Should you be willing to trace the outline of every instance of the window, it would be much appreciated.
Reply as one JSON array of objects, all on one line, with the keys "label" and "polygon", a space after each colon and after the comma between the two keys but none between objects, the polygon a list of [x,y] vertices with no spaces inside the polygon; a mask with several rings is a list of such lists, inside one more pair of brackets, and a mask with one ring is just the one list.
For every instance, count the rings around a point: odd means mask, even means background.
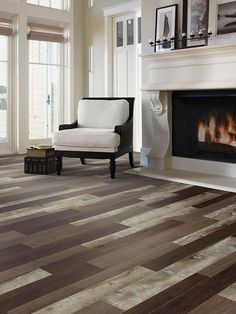
[{"label": "window", "polygon": [[13,30],[12,26],[12,22],[10,19],[0,18],[0,146],[1,150],[4,149],[9,150],[11,141],[10,134],[10,113],[11,109],[9,105],[9,88],[8,84],[9,80],[9,47],[10,39],[9,39],[12,34]]},{"label": "window", "polygon": [[30,57],[29,66],[29,135],[30,139],[34,139],[51,138],[53,132],[58,129],[58,125],[60,109],[60,88],[61,66],[60,59],[61,45],[60,43],[40,41],[30,40],[29,43],[29,59]]},{"label": "window", "polygon": [[[51,144],[52,132],[58,130],[58,124],[71,122],[74,115],[74,108],[72,100],[73,85],[74,81],[73,64],[74,39],[72,35],[74,31],[74,1],[66,0],[0,0],[3,4],[0,9],[0,136],[0,154],[19,153],[24,155],[27,146],[39,143]],[[68,3],[72,6],[70,10]]]},{"label": "window", "polygon": [[63,91],[64,89],[61,83],[64,72],[62,58],[62,50],[64,39],[64,29],[60,27],[29,23],[29,30],[28,34],[29,44],[29,139],[47,139],[52,137],[52,133],[58,129],[58,127],[60,116],[60,110],[61,106],[60,101],[63,97]]},{"label": "window", "polygon": [[6,36],[0,35],[0,142],[7,142],[8,140],[8,131],[7,133],[8,127],[8,37]]},{"label": "window", "polygon": [[127,45],[133,45],[134,43],[134,19],[131,19],[127,20]]},{"label": "window", "polygon": [[67,9],[68,9],[69,5],[68,0],[27,0],[27,3],[30,4],[38,5],[47,7],[57,9],[62,9],[60,10]]},{"label": "window", "polygon": [[116,47],[122,47],[123,45],[123,21],[119,21],[118,23],[117,21],[116,34]]},{"label": "window", "polygon": [[141,32],[141,17],[138,17],[138,43],[139,45],[142,41]]}]

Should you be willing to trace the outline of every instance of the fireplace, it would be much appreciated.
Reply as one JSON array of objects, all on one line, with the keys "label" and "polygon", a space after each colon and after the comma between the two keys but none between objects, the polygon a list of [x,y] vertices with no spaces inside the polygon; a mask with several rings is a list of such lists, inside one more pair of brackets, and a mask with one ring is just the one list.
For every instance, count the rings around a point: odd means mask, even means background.
[{"label": "fireplace", "polygon": [[236,90],[220,90],[218,91],[181,91],[173,92],[172,96],[173,110],[173,124],[172,129],[173,147],[172,145],[173,156],[215,161],[219,161],[232,163],[236,163]]}]

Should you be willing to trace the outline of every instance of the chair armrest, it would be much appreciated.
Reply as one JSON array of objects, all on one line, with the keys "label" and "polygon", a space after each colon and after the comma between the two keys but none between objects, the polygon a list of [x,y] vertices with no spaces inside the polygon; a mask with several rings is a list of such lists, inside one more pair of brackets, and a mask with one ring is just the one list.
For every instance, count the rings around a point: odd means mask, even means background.
[{"label": "chair armrest", "polygon": [[64,130],[76,128],[78,127],[78,123],[77,120],[71,124],[63,124],[59,126],[59,131]]},{"label": "chair armrest", "polygon": [[120,144],[119,149],[120,149],[134,145],[133,144],[133,121],[132,119],[128,121],[125,124],[121,125],[115,126],[115,133],[119,134],[120,136]]}]

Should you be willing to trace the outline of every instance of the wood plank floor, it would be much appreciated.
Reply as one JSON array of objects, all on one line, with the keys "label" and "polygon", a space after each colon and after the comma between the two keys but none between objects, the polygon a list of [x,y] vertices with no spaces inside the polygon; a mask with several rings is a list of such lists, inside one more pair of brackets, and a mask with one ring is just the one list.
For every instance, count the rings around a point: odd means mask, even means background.
[{"label": "wood plank floor", "polygon": [[117,178],[110,181],[107,162],[101,161],[90,161],[83,167],[78,160],[72,159],[65,160],[62,176],[51,175],[47,176],[23,174],[23,156],[0,158],[0,313],[12,313],[19,314],[36,313],[125,314],[168,313],[216,314],[236,313],[236,194],[128,174],[124,171],[129,168],[127,157],[117,161]]}]

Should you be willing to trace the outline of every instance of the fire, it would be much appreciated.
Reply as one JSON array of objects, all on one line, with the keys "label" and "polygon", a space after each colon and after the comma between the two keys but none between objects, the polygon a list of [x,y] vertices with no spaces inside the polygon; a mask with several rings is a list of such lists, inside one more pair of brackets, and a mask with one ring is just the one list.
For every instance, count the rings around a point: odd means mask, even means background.
[{"label": "fire", "polygon": [[217,123],[217,116],[213,114],[210,115],[208,121],[204,122],[203,121],[199,121],[198,126],[198,141],[204,143],[212,143],[228,145],[235,147],[236,147],[236,120],[231,113],[227,113],[225,117],[224,121],[226,122],[222,123],[223,122]]},{"label": "fire", "polygon": [[205,142],[206,132],[206,131],[205,127],[203,123],[200,123],[198,127],[198,138],[199,142]]}]

